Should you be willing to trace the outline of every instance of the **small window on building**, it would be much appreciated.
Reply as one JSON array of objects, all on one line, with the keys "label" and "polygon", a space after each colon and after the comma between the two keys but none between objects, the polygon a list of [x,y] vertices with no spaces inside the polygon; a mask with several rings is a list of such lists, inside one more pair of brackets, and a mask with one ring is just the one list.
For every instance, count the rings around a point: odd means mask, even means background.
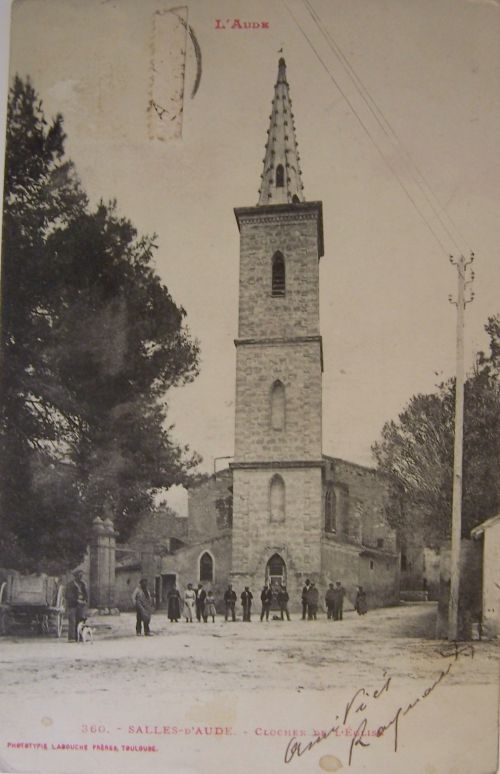
[{"label": "small window on building", "polygon": [[213,582],[213,560],[211,556],[207,551],[200,557],[199,564],[199,576],[200,582]]},{"label": "small window on building", "polygon": [[383,548],[384,544],[384,539],[380,538],[378,538],[377,541],[377,547],[379,548]]},{"label": "small window on building", "polygon": [[405,554],[402,554],[401,557],[401,569],[402,571],[406,571],[407,569],[407,558]]},{"label": "small window on building", "polygon": [[285,263],[283,255],[279,252],[276,252],[273,257],[272,264],[272,296],[276,297],[285,295]]},{"label": "small window on building", "polygon": [[275,474],[271,480],[270,487],[270,518],[271,522],[283,522],[285,519],[285,484],[282,477],[278,474]]},{"label": "small window on building", "polygon": [[333,533],[336,532],[337,500],[335,492],[332,488],[326,490],[325,499],[325,532]]},{"label": "small window on building", "polygon": [[281,381],[277,380],[273,384],[271,392],[271,427],[275,430],[284,430],[285,426],[285,387]]},{"label": "small window on building", "polygon": [[299,197],[295,194],[294,194],[292,198],[292,203],[300,203]]},{"label": "small window on building", "polygon": [[284,169],[283,165],[279,164],[276,169],[276,187],[283,187],[284,185]]},{"label": "small window on building", "polygon": [[370,560],[370,570],[373,570],[374,568],[374,564],[373,560]]}]

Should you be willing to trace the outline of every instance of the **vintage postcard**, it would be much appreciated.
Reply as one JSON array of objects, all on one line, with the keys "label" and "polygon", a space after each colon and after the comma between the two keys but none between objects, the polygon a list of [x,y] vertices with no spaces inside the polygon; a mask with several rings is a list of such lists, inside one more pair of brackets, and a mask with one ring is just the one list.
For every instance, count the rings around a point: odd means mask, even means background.
[{"label": "vintage postcard", "polygon": [[43,774],[148,773],[194,774],[334,772],[490,774],[498,768],[500,591],[500,263],[498,258],[500,189],[500,2],[494,0],[239,0],[14,0],[10,10],[10,50],[3,105],[6,116],[2,246],[0,601],[0,771]]}]

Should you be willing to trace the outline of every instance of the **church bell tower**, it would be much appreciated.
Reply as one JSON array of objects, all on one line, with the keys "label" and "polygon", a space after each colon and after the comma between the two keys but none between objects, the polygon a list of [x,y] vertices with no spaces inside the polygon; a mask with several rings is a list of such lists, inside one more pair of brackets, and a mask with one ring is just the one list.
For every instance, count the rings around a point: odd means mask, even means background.
[{"label": "church bell tower", "polygon": [[279,61],[257,206],[234,209],[240,235],[239,313],[236,351],[235,449],[233,468],[233,517],[232,580],[239,589],[249,584],[255,593],[265,581],[286,583],[291,599],[297,595],[305,577],[318,578],[321,571],[322,499],[322,344],[319,329],[319,260],[323,253],[322,203],[304,199],[300,160],[284,58]]}]

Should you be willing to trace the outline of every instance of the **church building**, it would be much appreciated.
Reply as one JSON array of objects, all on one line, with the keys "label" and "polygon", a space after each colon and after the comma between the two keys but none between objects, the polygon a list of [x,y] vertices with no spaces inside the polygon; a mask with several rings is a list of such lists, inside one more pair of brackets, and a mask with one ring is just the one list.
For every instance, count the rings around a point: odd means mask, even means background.
[{"label": "church building", "polygon": [[[272,105],[264,163],[257,205],[234,209],[240,238],[239,313],[236,349],[235,456],[229,468],[190,490],[187,527],[178,548],[164,553],[148,571],[154,578],[158,606],[164,606],[168,590],[175,581],[182,591],[189,582],[213,588],[219,601],[229,581],[239,594],[248,584],[256,597],[265,582],[287,585],[293,610],[300,606],[301,591],[306,578],[317,583],[322,601],[329,583],[341,579],[352,601],[358,584],[365,586],[371,607],[399,602],[399,557],[395,534],[386,523],[387,486],[376,471],[322,454],[322,389],[323,353],[319,322],[319,262],[324,253],[321,201],[305,201],[285,60],[280,58]],[[126,567],[120,567],[120,578],[126,580]]]}]

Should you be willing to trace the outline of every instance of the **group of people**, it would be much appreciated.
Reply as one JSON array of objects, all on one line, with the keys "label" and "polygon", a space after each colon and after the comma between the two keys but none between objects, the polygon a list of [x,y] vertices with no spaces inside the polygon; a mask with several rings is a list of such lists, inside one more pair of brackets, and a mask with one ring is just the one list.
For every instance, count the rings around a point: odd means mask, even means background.
[{"label": "group of people", "polygon": [[[167,593],[167,616],[171,622],[177,622],[184,616],[187,624],[195,621],[207,623],[210,617],[213,623],[217,613],[215,596],[212,590],[207,591],[201,582],[196,588],[189,582],[183,596],[175,585]],[[274,619],[291,621],[288,605],[290,598],[285,584],[274,588],[267,582],[262,589],[260,596],[261,606],[260,621],[269,621],[270,612],[275,601],[279,615],[273,615]],[[145,635],[149,635],[149,624],[153,607],[152,597],[147,587],[147,580],[143,578],[133,595],[137,616],[136,632],[141,635],[143,625]],[[330,583],[324,599],[329,620],[342,620],[344,599],[346,592],[341,582],[337,580],[336,584]],[[302,620],[316,620],[319,604],[319,591],[315,583],[307,579],[302,590]],[[230,583],[223,595],[225,621],[236,621],[236,608],[238,596]],[[251,622],[254,594],[246,585],[240,595],[243,622]],[[367,613],[366,594],[362,586],[358,586],[355,608],[359,615]]]},{"label": "group of people", "polygon": [[192,583],[188,583],[186,590],[182,599],[180,592],[175,585],[167,594],[167,613],[168,617],[171,622],[178,622],[183,614],[187,622],[192,622],[195,618],[199,622],[207,623],[210,616],[215,623],[216,608],[214,595],[211,590],[206,591],[201,582],[195,590]]},{"label": "group of people", "polygon": [[[210,617],[214,623],[217,612],[215,598],[212,590],[207,591],[200,582],[196,589],[189,582],[183,596],[175,585],[167,594],[167,614],[170,622],[178,622],[183,615],[188,623],[195,621],[207,623]],[[86,620],[86,611],[88,603],[88,594],[82,571],[78,570],[73,573],[73,578],[66,586],[66,604],[68,616],[68,641],[77,641],[77,630],[80,623]],[[151,636],[150,623],[154,607],[153,595],[149,589],[147,578],[142,578],[132,595],[136,613],[136,635]],[[280,615],[272,618],[290,621],[289,604],[289,596],[286,585],[280,585],[277,589],[266,583],[262,589],[260,596],[261,604],[260,621],[268,620],[275,599]],[[336,584],[330,583],[325,596],[327,620],[342,620],[344,599],[346,592],[341,582],[337,580]],[[302,620],[317,620],[319,601],[319,592],[315,583],[307,579],[302,590]],[[225,621],[236,621],[237,594],[230,583],[223,596]],[[243,622],[251,622],[253,594],[246,585],[240,596]],[[354,607],[360,616],[367,612],[367,598],[362,586],[358,586]]]},{"label": "group of people", "polygon": [[[346,591],[340,580],[334,584],[330,582],[325,595],[325,604],[328,620],[343,620],[343,608]],[[302,603],[302,620],[317,620],[317,615],[319,603],[319,592],[315,583],[307,579],[303,588],[301,597]],[[362,586],[358,586],[354,606],[359,615],[364,615],[367,611],[367,600],[366,593]]]}]

